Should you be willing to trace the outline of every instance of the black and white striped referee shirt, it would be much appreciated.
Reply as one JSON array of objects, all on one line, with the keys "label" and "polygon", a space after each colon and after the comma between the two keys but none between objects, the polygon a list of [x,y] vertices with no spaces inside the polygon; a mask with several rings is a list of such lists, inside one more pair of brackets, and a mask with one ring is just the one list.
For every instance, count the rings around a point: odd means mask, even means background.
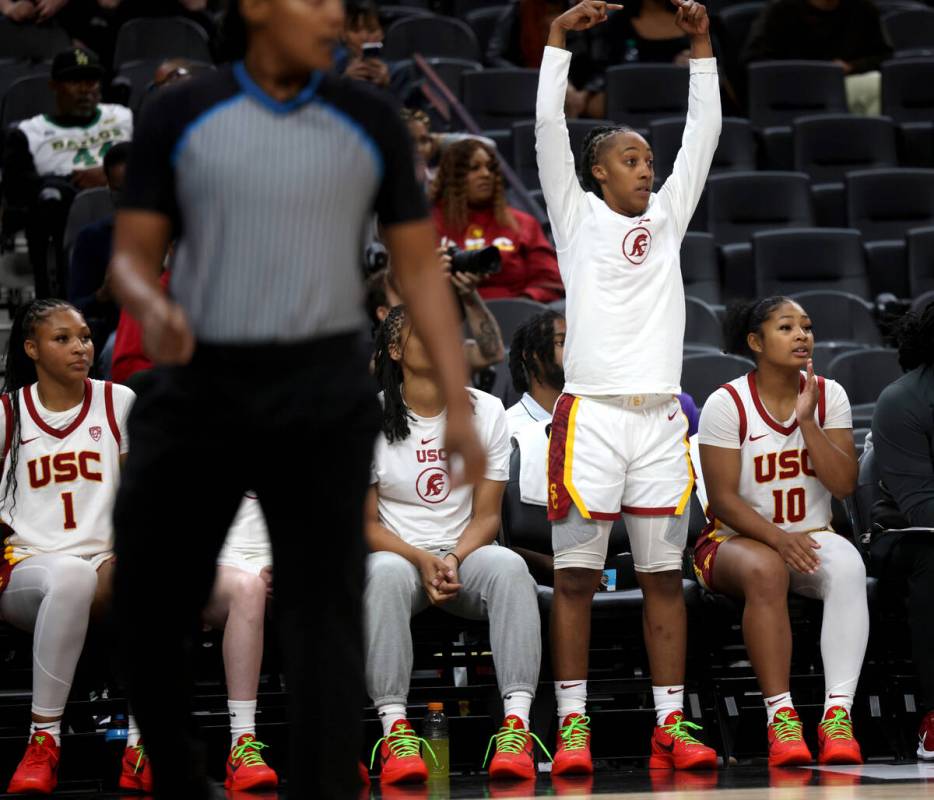
[{"label": "black and white striped referee shirt", "polygon": [[365,233],[374,211],[384,226],[427,218],[426,202],[415,177],[412,148],[407,130],[391,101],[363,83],[316,73],[298,95],[284,104],[265,94],[240,63],[160,91],[148,102],[135,135],[123,208],[159,212],[171,218],[177,245],[170,291],[187,313],[199,341],[216,344],[301,341],[353,331],[363,326],[361,259]]}]

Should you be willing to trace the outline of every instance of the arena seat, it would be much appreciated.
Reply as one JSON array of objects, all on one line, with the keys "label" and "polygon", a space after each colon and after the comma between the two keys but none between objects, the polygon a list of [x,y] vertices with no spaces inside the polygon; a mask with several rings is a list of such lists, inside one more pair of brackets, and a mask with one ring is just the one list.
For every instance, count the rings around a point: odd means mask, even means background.
[{"label": "arena seat", "polygon": [[934,226],[911,229],[906,236],[907,244],[910,295],[914,297],[934,290]]},{"label": "arena seat", "polygon": [[[535,119],[512,123],[513,165],[523,183],[529,188],[538,189],[540,185],[535,148]],[[571,150],[579,168],[581,148],[585,137],[595,127],[615,124],[608,120],[572,119],[567,122]]]},{"label": "arena seat", "polygon": [[689,72],[684,67],[672,64],[625,64],[611,67],[606,70],[606,118],[637,128],[646,128],[653,120],[666,117],[687,115]]},{"label": "arena seat", "polygon": [[921,313],[930,304],[934,301],[934,290],[931,290],[915,298],[912,303],[911,310],[916,313]]},{"label": "arena seat", "polygon": [[50,61],[59,53],[71,47],[71,38],[65,29],[54,23],[41,25],[16,23],[4,16],[0,16],[0,52],[3,58],[34,62]]},{"label": "arena seat", "polygon": [[896,350],[887,348],[869,348],[842,354],[833,359],[828,366],[827,376],[841,383],[847,393],[851,405],[854,427],[870,427],[875,404],[883,389],[903,374],[898,362],[898,354]]},{"label": "arena seat", "polygon": [[[733,171],[756,170],[756,144],[752,127],[748,120],[734,117],[725,117],[722,123],[722,129],[709,174]],[[649,136],[653,153],[656,179],[664,182],[671,173],[677,154],[681,147],[685,117],[675,117],[656,120],[649,125]]]},{"label": "arena seat", "polygon": [[487,69],[462,75],[463,104],[480,127],[486,129],[511,127],[513,123],[534,117],[538,79],[538,71],[533,69]]},{"label": "arena seat", "polygon": [[761,128],[791,125],[798,116],[821,113],[845,113],[847,110],[843,68],[828,61],[787,60],[783,61],[765,61],[752,64],[748,66],[749,98],[749,115],[753,125]]},{"label": "arena seat", "polygon": [[756,279],[756,293],[760,296],[775,294],[786,294],[811,290],[832,290],[846,292],[868,299],[870,291],[865,254],[858,231],[846,229],[812,228],[792,228],[784,230],[760,231],[752,235],[753,260]]},{"label": "arena seat", "polygon": [[69,210],[63,238],[63,247],[69,262],[74,245],[81,230],[85,227],[114,213],[114,204],[109,188],[105,187],[97,187],[80,191],[76,196]]},{"label": "arena seat", "polygon": [[768,229],[812,226],[814,221],[808,178],[806,174],[797,172],[780,172],[749,171],[713,175],[707,181],[707,228],[719,245],[747,243],[753,233]]},{"label": "arena seat", "polygon": [[[115,77],[114,84],[127,86],[129,90],[125,104],[138,114],[141,108],[143,100],[153,84],[153,77],[156,70],[166,59],[159,57],[128,61],[121,64]],[[208,62],[191,62],[190,71],[194,73],[214,69],[213,65]]]},{"label": "arena seat", "polygon": [[881,66],[881,91],[882,113],[901,123],[930,123],[934,116],[934,56],[886,61]]},{"label": "arena seat", "polygon": [[486,301],[487,306],[499,324],[504,343],[510,343],[517,328],[533,316],[546,310],[547,307],[543,304],[527,298],[500,298]]},{"label": "arena seat", "polygon": [[882,18],[882,28],[895,51],[916,49],[934,48],[934,11],[922,8],[912,9],[906,8],[892,11]]},{"label": "arena seat", "polygon": [[694,297],[714,306],[722,304],[722,294],[720,286],[718,254],[714,239],[711,234],[699,232],[688,232],[682,241],[680,253],[681,263],[681,271],[685,294],[690,297]]},{"label": "arena seat", "polygon": [[506,7],[505,4],[474,9],[465,14],[463,18],[473,31],[477,39],[480,50],[481,59],[486,64],[486,53],[493,34]]},{"label": "arena seat", "polygon": [[478,61],[481,55],[476,37],[468,25],[462,21],[451,18],[435,16],[431,17],[414,17],[398,20],[387,30],[381,57],[387,61],[395,61],[411,58],[413,54],[418,53],[425,57],[440,57],[457,58]]},{"label": "arena seat", "polygon": [[849,226],[861,231],[866,242],[904,238],[910,229],[934,225],[934,169],[918,169],[896,168],[849,172],[846,177],[847,189],[847,213]]},{"label": "arena seat", "polygon": [[113,65],[116,70],[126,62],[144,59],[167,58],[187,58],[195,61],[209,63],[213,61],[207,35],[202,27],[191,20],[181,17],[160,17],[152,18],[144,17],[130,20],[123,24],[118,31],[115,45]]},{"label": "arena seat", "polygon": [[722,33],[723,45],[732,61],[738,62],[743,47],[747,39],[752,26],[767,4],[757,0],[753,2],[742,2],[730,5],[720,10],[717,15]]},{"label": "arena seat", "polygon": [[721,326],[719,318],[714,308],[704,301],[696,297],[686,296],[686,322],[684,340],[685,353],[696,350],[703,351],[719,351],[722,339]]},{"label": "arena seat", "polygon": [[8,88],[3,98],[2,109],[0,113],[0,131],[4,134],[11,125],[39,114],[55,112],[55,96],[50,87],[48,74],[23,77],[13,82]]},{"label": "arena seat", "polygon": [[873,305],[855,294],[841,290],[810,290],[791,294],[792,298],[799,302],[809,314],[814,322],[819,341],[850,342],[866,346],[881,346],[882,342],[881,336],[873,315]]},{"label": "arena seat", "polygon": [[756,367],[754,362],[741,356],[723,353],[705,353],[686,356],[683,361],[681,382],[683,391],[691,395],[699,408],[704,404],[709,396],[721,386],[745,374]]}]

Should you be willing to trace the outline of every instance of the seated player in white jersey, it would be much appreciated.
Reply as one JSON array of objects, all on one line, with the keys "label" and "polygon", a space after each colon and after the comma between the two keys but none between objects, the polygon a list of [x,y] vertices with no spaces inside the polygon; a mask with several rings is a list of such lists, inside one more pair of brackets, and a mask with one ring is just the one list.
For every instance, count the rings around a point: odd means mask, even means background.
[{"label": "seated player in white jersey", "polygon": [[264,645],[264,633],[267,597],[272,593],[272,554],[265,520],[257,496],[247,492],[242,501],[217,561],[217,573],[209,602],[203,613],[204,622],[213,628],[224,631],[222,646],[230,717],[231,749],[227,759],[225,788],[235,791],[274,789],[278,783],[277,773],[265,763],[262,752],[266,745],[257,739],[255,728],[258,688]]},{"label": "seated player in white jersey", "polygon": [[624,515],[644,604],[644,631],[652,680],[657,724],[652,738],[650,768],[714,768],[717,755],[691,734],[698,726],[683,718],[687,618],[681,580],[693,478],[686,437],[688,423],[678,404],[686,312],[679,256],[681,243],[704,187],[721,129],[719,83],[705,8],[693,0],[674,0],[676,25],[689,37],[691,50],[688,111],[681,147],[668,180],[654,193],[653,155],[644,137],[624,126],[597,127],[584,139],[579,180],[563,110],[571,55],[565,48],[567,31],[585,31],[607,20],[608,12],[622,7],[595,0],[585,0],[553,21],[541,65],[536,114],[536,146],[539,174],[557,248],[560,271],[567,292],[564,393],[556,404],[549,448],[549,517],[552,521],[555,579],[551,634],[559,728],[553,775],[593,772],[586,705],[591,602],[602,575],[612,521]]},{"label": "seated player in white jersey", "polygon": [[[3,470],[0,482],[0,533],[4,555],[0,565],[0,620],[33,634],[32,723],[26,752],[8,786],[9,793],[51,793],[57,784],[62,717],[91,617],[99,618],[109,605],[113,565],[111,512],[119,478],[121,460],[128,450],[126,420],[135,395],[129,388],[87,378],[95,356],[90,331],[82,315],[64,300],[36,300],[17,311],[9,339],[0,418],[0,440],[3,444]],[[123,772],[142,757],[138,729],[132,719]]]},{"label": "seated player in white jersey", "polygon": [[850,406],[842,385],[814,375],[811,359],[814,339],[810,317],[797,302],[777,295],[731,309],[724,325],[727,350],[754,358],[757,369],[714,392],[703,407],[699,435],[702,471],[708,495],[710,524],[694,549],[696,575],[709,588],[744,600],[743,629],[747,650],[761,687],[768,719],[769,763],[774,766],[804,765],[812,761],[789,690],[792,639],[787,604],[788,591],[823,601],[821,651],[825,675],[825,708],[818,730],[820,764],[862,764],[860,748],[853,734],[850,712],[867,643],[869,627],[864,564],[852,542],[831,530],[831,497],[844,498],[853,492],[858,475]]},{"label": "seated player in white jersey", "polygon": [[494,664],[505,713],[503,724],[491,741],[490,778],[535,779],[529,716],[540,667],[540,624],[535,585],[521,557],[494,542],[500,528],[502,499],[508,474],[510,448],[503,405],[496,397],[468,388],[474,408],[474,423],[487,457],[486,477],[476,485],[457,486],[456,465],[449,463],[443,446],[447,416],[439,383],[424,346],[406,316],[405,306],[396,306],[382,324],[377,338],[376,369],[383,410],[382,432],[375,445],[372,482],[365,509],[365,529],[369,549],[364,605],[367,691],[377,709],[385,736],[378,742],[383,784],[425,781],[428,767],[419,753],[420,740],[405,716],[413,661],[410,617],[433,604],[455,615],[472,619],[489,619]]},{"label": "seated player in white jersey", "polygon": [[566,334],[566,322],[563,315],[554,310],[548,310],[535,315],[518,327],[513,335],[509,353],[509,369],[514,389],[521,394],[520,400],[506,410],[510,438],[526,425],[551,419],[554,407],[564,387],[563,353]]}]

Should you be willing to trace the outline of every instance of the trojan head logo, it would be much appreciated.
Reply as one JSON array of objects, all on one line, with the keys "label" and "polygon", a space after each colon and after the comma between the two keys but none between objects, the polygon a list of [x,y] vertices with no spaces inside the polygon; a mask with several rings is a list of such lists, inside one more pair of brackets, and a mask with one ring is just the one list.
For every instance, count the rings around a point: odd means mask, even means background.
[{"label": "trojan head logo", "polygon": [[624,239],[622,247],[623,254],[628,261],[635,265],[640,265],[648,256],[650,251],[652,240],[651,234],[647,228],[639,226],[630,230]]},{"label": "trojan head logo", "polygon": [[77,66],[85,66],[90,62],[86,53],[79,49],[75,49],[74,53]]},{"label": "trojan head logo", "polygon": [[556,511],[559,506],[559,499],[558,494],[557,487],[556,483],[551,483],[549,488],[550,500],[552,506]]},{"label": "trojan head logo", "polygon": [[419,474],[415,487],[419,496],[425,503],[436,504],[443,502],[450,495],[450,483],[447,471],[439,467],[430,467]]},{"label": "trojan head logo", "polygon": [[96,442],[100,441],[102,430],[100,426],[93,426],[89,428],[89,433],[92,439]]}]

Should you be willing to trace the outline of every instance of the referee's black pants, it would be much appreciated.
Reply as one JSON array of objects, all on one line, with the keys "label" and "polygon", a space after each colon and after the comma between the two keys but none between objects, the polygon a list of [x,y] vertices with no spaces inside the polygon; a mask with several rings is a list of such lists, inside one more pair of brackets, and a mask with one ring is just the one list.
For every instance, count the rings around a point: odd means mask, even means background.
[{"label": "referee's black pants", "polygon": [[378,426],[378,407],[359,339],[353,335],[298,345],[198,347],[190,366],[154,370],[151,384],[136,403],[129,420],[130,450],[115,508],[116,553],[115,604],[120,629],[130,700],[153,766],[156,797],[174,800],[207,797],[203,747],[192,724],[189,648],[214,581],[215,561],[245,490],[257,492],[269,527],[274,559],[274,615],[278,620],[291,710],[289,796],[298,800],[348,800],[360,785],[357,765],[362,743],[361,702],[363,686],[362,603],[364,551],[362,520],[374,437]]}]

